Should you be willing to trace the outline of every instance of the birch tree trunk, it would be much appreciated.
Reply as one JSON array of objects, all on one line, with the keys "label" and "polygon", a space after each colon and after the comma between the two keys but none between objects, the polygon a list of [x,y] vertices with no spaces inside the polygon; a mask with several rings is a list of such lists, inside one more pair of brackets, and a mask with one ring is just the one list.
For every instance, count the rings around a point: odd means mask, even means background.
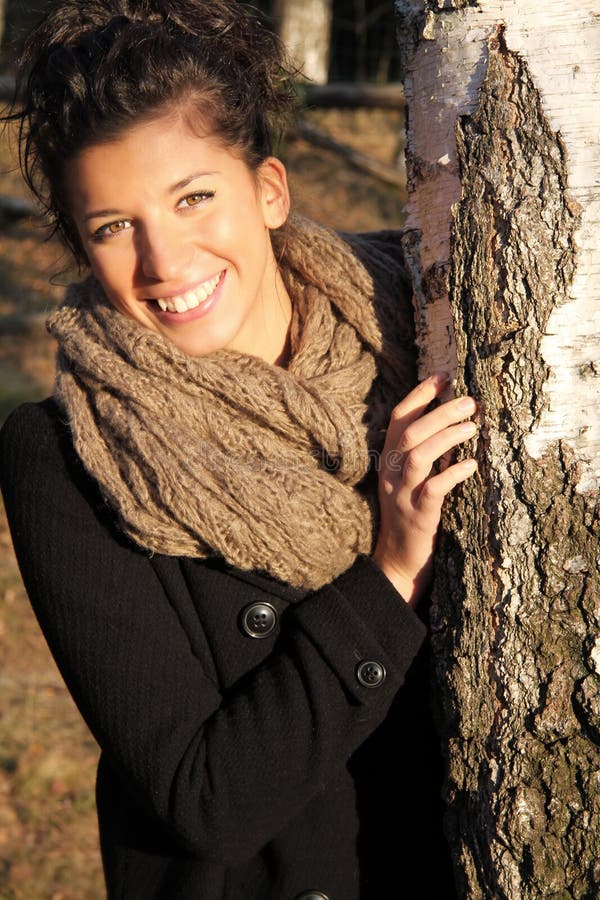
[{"label": "birch tree trunk", "polygon": [[295,65],[299,67],[307,78],[318,84],[326,84],[328,79],[332,16],[332,0],[277,0],[275,7],[275,19],[278,24],[279,35],[285,44]]},{"label": "birch tree trunk", "polygon": [[454,858],[460,898],[594,898],[600,896],[600,312],[600,9],[593,0],[397,0],[408,112],[409,215],[404,239],[414,287],[423,376],[441,368],[456,373],[457,391],[473,393],[480,405],[479,473],[446,507],[431,612],[440,727],[447,758],[447,832]]}]

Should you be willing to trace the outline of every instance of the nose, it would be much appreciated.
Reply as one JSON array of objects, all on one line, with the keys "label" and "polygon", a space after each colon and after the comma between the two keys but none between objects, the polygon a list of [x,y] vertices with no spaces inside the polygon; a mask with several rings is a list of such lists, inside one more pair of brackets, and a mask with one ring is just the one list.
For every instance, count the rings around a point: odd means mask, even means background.
[{"label": "nose", "polygon": [[138,249],[138,257],[141,269],[146,278],[166,283],[172,281],[181,281],[189,270],[195,252],[193,247],[177,229],[162,228],[146,229],[140,234]]}]

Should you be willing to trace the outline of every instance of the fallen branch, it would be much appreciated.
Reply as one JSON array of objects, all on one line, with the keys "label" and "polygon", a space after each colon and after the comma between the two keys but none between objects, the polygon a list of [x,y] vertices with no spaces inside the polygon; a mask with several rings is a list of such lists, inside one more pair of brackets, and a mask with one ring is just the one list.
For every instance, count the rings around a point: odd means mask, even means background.
[{"label": "fallen branch", "polygon": [[0,224],[9,221],[15,221],[23,218],[39,216],[39,210],[32,202],[24,198],[16,197],[0,194]]},{"label": "fallen branch", "polygon": [[395,167],[378,160],[337,141],[318,129],[301,122],[287,134],[289,139],[300,138],[318,147],[332,152],[340,156],[348,163],[354,167],[371,175],[386,183],[396,186],[405,187],[406,181],[404,173]]},{"label": "fallen branch", "polygon": [[299,83],[299,90],[306,106],[313,107],[348,108],[358,108],[362,107],[392,109],[403,109],[405,102],[403,86],[398,83],[381,84],[345,82],[333,82],[323,85],[304,83]]}]

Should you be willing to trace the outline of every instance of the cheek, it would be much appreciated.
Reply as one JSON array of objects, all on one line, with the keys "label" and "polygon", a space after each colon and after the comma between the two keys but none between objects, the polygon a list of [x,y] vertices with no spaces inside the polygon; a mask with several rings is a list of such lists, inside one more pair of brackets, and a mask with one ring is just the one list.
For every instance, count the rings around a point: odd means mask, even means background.
[{"label": "cheek", "polygon": [[131,285],[132,267],[128,260],[127,255],[117,248],[112,248],[110,253],[99,251],[89,253],[90,268],[93,274],[104,287],[106,292],[110,295],[119,295]]},{"label": "cheek", "polygon": [[224,213],[222,212],[202,225],[201,231],[203,236],[207,238],[213,250],[218,256],[227,259],[235,265],[258,263],[260,261],[256,257],[265,242],[266,228],[255,202],[250,199],[246,199],[232,206]]}]

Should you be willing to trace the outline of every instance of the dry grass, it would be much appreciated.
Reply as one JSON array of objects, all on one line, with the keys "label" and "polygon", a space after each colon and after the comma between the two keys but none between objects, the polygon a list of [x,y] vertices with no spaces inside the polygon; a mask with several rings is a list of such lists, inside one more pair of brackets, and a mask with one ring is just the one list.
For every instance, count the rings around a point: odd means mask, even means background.
[{"label": "dry grass", "polygon": [[[0,900],[98,900],[104,896],[98,850],[94,802],[94,784],[97,749],[67,693],[33,617],[20,580],[3,513],[0,508],[0,821]],[[25,222],[0,228],[0,421],[17,403],[46,396],[52,388],[53,348],[39,323],[44,313],[59,301],[67,275],[48,283],[54,272],[65,267],[58,245],[44,242],[39,224]],[[329,225],[350,230],[364,230],[401,225],[403,199],[396,190],[342,165],[336,156],[316,150],[299,140],[285,147],[294,205],[299,211]],[[309,119],[333,136],[389,163],[397,156],[401,119],[400,113],[356,111],[312,112]],[[0,144],[0,193],[18,195],[22,189],[12,167],[6,136]],[[23,331],[23,320],[34,323]]]}]

